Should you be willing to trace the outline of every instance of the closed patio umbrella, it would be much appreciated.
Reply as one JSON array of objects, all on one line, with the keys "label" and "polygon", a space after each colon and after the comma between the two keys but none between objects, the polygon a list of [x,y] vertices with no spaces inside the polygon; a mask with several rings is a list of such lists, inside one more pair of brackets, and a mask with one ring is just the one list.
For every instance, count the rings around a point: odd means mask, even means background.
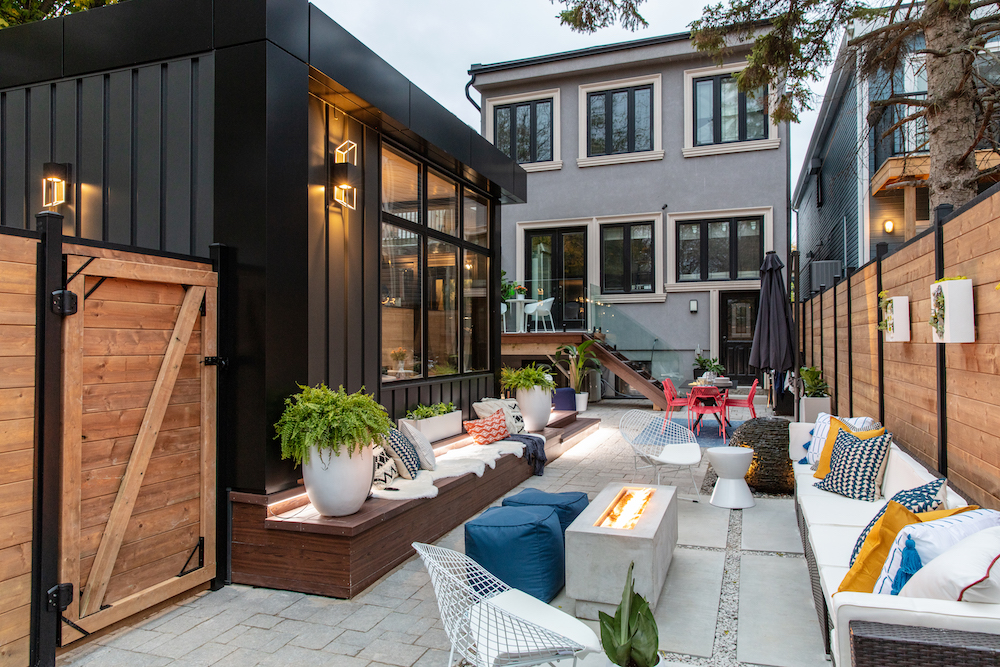
[{"label": "closed patio umbrella", "polygon": [[782,272],[785,265],[774,251],[767,251],[761,269],[761,287],[759,309],[749,361],[750,365],[763,370],[782,372],[791,370],[794,365],[791,307],[785,287]]}]

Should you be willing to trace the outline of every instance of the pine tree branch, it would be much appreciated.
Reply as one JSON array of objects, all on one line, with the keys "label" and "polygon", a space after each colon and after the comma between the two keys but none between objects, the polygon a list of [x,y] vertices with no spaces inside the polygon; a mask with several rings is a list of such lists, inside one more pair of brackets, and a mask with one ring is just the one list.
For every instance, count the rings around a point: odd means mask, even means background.
[{"label": "pine tree branch", "polygon": [[886,130],[885,130],[880,138],[885,139],[898,129],[907,123],[926,116],[926,111],[921,111],[909,115],[899,120]]},{"label": "pine tree branch", "polygon": [[915,99],[907,97],[894,96],[881,100],[874,100],[870,102],[871,106],[886,107],[894,104],[898,104],[928,108],[932,104],[924,100]]},{"label": "pine tree branch", "polygon": [[854,38],[848,41],[847,47],[856,47],[885,33],[891,32],[912,27],[922,29],[922,24],[919,19],[907,19],[893,24],[887,25]]}]

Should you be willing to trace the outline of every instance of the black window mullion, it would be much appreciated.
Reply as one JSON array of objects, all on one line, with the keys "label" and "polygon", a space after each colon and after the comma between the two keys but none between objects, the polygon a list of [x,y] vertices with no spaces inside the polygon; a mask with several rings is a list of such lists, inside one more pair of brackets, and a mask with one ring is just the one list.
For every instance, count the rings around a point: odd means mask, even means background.
[{"label": "black window mullion", "polygon": [[713,139],[714,143],[720,143],[722,135],[721,128],[722,115],[721,112],[721,77],[713,77]]},{"label": "black window mullion", "polygon": [[529,156],[530,162],[537,162],[537,101],[530,102],[529,111]]},{"label": "black window mullion", "polygon": [[635,152],[635,89],[631,88],[627,90],[627,106],[626,110],[627,118],[627,136],[628,134],[627,146],[628,152]]},{"label": "black window mullion", "polygon": [[623,234],[623,256],[622,260],[623,276],[623,292],[627,294],[631,292],[631,276],[632,272],[631,263],[631,223],[622,224]]},{"label": "black window mullion", "polygon": [[741,91],[738,94],[738,133],[739,141],[747,141],[746,114],[746,94]]},{"label": "black window mullion", "polygon": [[703,281],[707,281],[709,272],[709,221],[703,221],[700,223],[701,227],[700,243],[701,245],[701,277]]},{"label": "black window mullion", "polygon": [[607,91],[603,93],[605,109],[605,140],[604,155],[613,155],[613,134],[612,130],[613,124],[613,116],[612,118],[613,106],[612,102],[613,96],[612,91]]},{"label": "black window mullion", "polygon": [[736,279],[737,273],[738,246],[737,223],[736,218],[729,221],[729,231],[730,239],[729,254],[730,280]]}]

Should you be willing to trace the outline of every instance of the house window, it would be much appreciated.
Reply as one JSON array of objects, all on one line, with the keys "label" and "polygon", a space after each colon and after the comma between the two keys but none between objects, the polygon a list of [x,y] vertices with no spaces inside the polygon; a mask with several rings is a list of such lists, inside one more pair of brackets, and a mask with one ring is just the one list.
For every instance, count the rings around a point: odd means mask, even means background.
[{"label": "house window", "polygon": [[740,92],[735,78],[731,73],[694,79],[694,113],[694,145],[698,146],[768,139],[768,122],[766,105],[767,95],[766,87],[759,88],[751,94]]},{"label": "house window", "polygon": [[763,217],[750,217],[681,222],[677,223],[677,281],[740,280],[758,279],[763,255]]},{"label": "house window", "polygon": [[654,244],[653,223],[649,222],[636,223],[610,224],[601,225],[601,283],[602,293],[638,293],[654,291]]},{"label": "house window", "polygon": [[653,85],[642,86],[588,93],[587,99],[587,118],[588,156],[598,156],[649,151],[653,150]]},{"label": "house window", "polygon": [[494,107],[494,144],[509,157],[514,158],[519,164],[553,161],[553,98]]},{"label": "house window", "polygon": [[490,317],[489,312],[489,199],[400,151],[384,146],[382,152],[381,298],[382,382],[451,375],[473,371],[489,370]]}]

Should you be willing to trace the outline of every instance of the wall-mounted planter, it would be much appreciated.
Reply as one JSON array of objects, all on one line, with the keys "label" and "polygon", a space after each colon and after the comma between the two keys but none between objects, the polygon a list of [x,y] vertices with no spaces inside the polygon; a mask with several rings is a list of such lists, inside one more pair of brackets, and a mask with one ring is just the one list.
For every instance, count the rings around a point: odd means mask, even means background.
[{"label": "wall-mounted planter", "polygon": [[431,443],[463,433],[462,413],[459,409],[446,414],[418,420],[400,419],[399,424],[407,423],[422,432]]},{"label": "wall-mounted planter", "polygon": [[889,297],[887,306],[883,312],[883,316],[887,322],[887,327],[884,332],[886,342],[910,342],[910,329],[909,298],[905,296],[898,297]]},{"label": "wall-mounted planter", "polygon": [[966,343],[975,342],[975,329],[972,280],[968,279],[959,279],[933,283],[930,287],[931,303],[931,320],[933,343]]}]

